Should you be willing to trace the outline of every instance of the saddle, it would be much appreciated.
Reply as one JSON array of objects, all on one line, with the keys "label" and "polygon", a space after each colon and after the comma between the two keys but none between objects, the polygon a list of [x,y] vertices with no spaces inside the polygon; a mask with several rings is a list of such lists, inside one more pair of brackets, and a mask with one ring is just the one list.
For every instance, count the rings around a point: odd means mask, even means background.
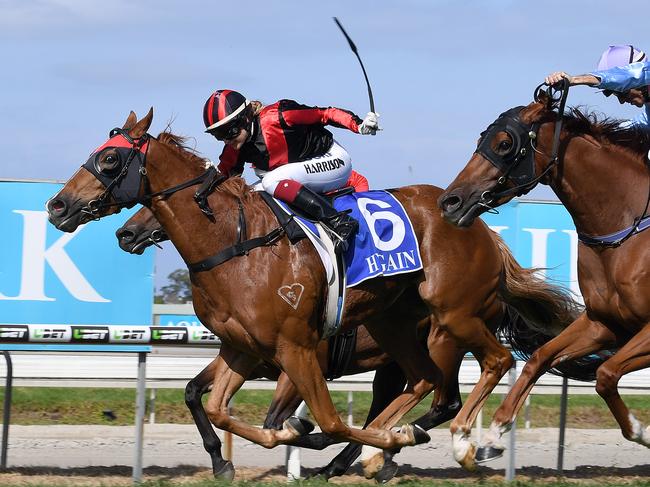
[{"label": "saddle", "polygon": [[[260,191],[259,194],[275,215],[279,223],[284,230],[291,243],[294,244],[307,237],[304,231],[295,221],[292,215],[287,214],[278,204],[274,198],[264,191]],[[322,195],[332,202],[337,198],[345,195],[354,193],[354,187],[345,187]],[[287,204],[291,211],[302,218],[311,221],[315,221],[306,215],[298,208],[290,204]]]}]

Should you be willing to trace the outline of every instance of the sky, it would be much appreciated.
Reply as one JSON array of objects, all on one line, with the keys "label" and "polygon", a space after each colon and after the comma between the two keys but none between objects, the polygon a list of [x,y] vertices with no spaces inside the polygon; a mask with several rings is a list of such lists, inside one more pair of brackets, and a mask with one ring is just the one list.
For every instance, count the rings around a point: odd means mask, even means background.
[{"label": "sky", "polygon": [[[369,109],[366,86],[359,64],[331,17],[337,16],[355,41],[368,73],[383,131],[371,138],[334,128],[335,137],[352,155],[353,167],[368,178],[373,189],[424,183],[446,187],[471,157],[479,133],[504,110],[531,102],[533,90],[549,72],[560,69],[577,75],[594,69],[601,52],[610,44],[631,44],[650,51],[646,14],[648,0],[627,0],[624,4],[598,1],[430,0],[371,1],[241,0],[236,2],[151,0],[0,0],[0,179],[38,179],[67,180],[86,159],[91,150],[106,140],[109,129],[122,125],[131,109],[142,117],[152,105],[155,111],[151,134],[157,134],[170,123],[173,133],[192,137],[192,144],[205,156],[217,161],[222,145],[203,131],[202,111],[205,100],[215,89],[230,88],[268,104],[287,97],[308,105],[339,106],[363,116]],[[632,117],[637,109],[620,106],[614,97],[607,99],[591,88],[577,87],[570,92],[568,105],[583,105],[613,117]],[[156,255],[156,288],[165,284],[168,273],[185,266],[169,242]],[[556,199],[544,186],[528,195],[535,199]],[[248,181],[255,181],[251,171],[245,172]]]}]

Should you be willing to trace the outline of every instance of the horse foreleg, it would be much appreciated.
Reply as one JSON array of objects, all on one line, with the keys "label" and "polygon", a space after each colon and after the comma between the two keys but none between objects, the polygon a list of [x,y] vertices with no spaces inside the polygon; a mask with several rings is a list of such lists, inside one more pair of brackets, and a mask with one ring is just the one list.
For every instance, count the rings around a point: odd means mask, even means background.
[{"label": "horse foreleg", "polygon": [[483,444],[476,453],[477,460],[482,462],[500,456],[505,448],[501,442],[501,437],[510,429],[526,399],[538,378],[551,368],[563,361],[575,359],[600,350],[615,342],[615,337],[612,332],[599,323],[592,321],[583,313],[570,325],[556,337],[552,339],[534,352],[523,368],[519,377],[501,405],[496,411],[489,429],[485,436]]},{"label": "horse foreleg", "polygon": [[213,471],[213,475],[217,478],[228,480],[233,480],[235,471],[231,462],[224,459],[221,454],[221,443],[211,424],[201,401],[201,397],[208,389],[215,377],[215,371],[217,360],[216,358],[195,377],[189,381],[185,389],[185,402],[192,416],[202,438],[204,447],[211,458]]},{"label": "horse foreleg", "polygon": [[302,434],[293,428],[289,427],[282,430],[266,429],[256,427],[230,416],[228,412],[228,403],[232,397],[240,388],[259,362],[257,358],[233,350],[223,343],[220,353],[216,360],[214,371],[214,380],[212,389],[205,406],[205,410],[212,423],[218,428],[235,434],[267,448],[271,448],[281,443],[285,443]]},{"label": "horse foreleg", "polygon": [[641,331],[630,339],[617,353],[598,368],[597,373],[596,391],[605,401],[620,426],[622,434],[626,439],[636,442],[650,448],[650,426],[644,427],[628,409],[619,394],[617,385],[621,377],[630,372],[650,366],[650,325],[646,325]]},{"label": "horse foreleg", "polygon": [[[403,391],[406,384],[406,378],[400,367],[394,361],[376,370],[373,382],[373,393],[371,406],[364,424],[364,429],[374,419]],[[335,476],[343,475],[360,455],[362,449],[362,445],[355,443],[350,443],[326,466],[320,469],[315,475],[328,479]]]}]

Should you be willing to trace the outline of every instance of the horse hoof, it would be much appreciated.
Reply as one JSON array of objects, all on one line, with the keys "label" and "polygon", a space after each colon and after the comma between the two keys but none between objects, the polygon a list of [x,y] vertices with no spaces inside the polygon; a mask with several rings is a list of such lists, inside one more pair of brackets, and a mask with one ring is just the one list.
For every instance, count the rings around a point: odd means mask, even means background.
[{"label": "horse hoof", "polygon": [[382,470],[385,464],[385,459],[383,450],[377,448],[364,445],[362,449],[361,459],[360,463],[361,463],[365,478],[370,479],[374,478],[378,472]]},{"label": "horse hoof", "polygon": [[475,456],[476,452],[476,446],[474,443],[470,443],[464,456],[459,462],[462,468],[470,472],[474,471],[476,468]]},{"label": "horse hoof", "polygon": [[290,416],[283,424],[283,429],[287,429],[293,432],[297,436],[303,436],[308,434],[312,432],[315,426],[312,422],[307,419],[301,417],[295,416]]},{"label": "horse hoof", "polygon": [[388,461],[390,462],[386,462],[379,472],[374,477],[376,482],[382,484],[386,483],[392,479],[396,474],[399,468],[397,463],[392,461]]},{"label": "horse hoof", "polygon": [[479,464],[487,462],[498,458],[502,456],[504,452],[504,448],[502,448],[491,446],[482,446],[477,449],[475,455],[475,462]]},{"label": "horse hoof", "polygon": [[420,426],[416,424],[412,424],[413,428],[413,433],[415,440],[415,445],[423,444],[424,443],[428,443],[431,439],[430,435]]},{"label": "horse hoof", "polygon": [[229,461],[225,461],[222,467],[213,467],[213,474],[216,479],[228,481],[233,481],[235,474],[235,470],[233,464]]}]

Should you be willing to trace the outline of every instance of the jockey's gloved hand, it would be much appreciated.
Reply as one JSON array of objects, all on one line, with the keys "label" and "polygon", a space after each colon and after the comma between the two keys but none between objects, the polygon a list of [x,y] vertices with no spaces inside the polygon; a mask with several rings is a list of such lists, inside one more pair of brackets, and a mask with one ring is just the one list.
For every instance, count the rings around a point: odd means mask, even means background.
[{"label": "jockey's gloved hand", "polygon": [[382,130],[378,122],[379,114],[372,112],[368,112],[362,123],[359,127],[359,133],[363,135],[375,135],[377,131]]}]

